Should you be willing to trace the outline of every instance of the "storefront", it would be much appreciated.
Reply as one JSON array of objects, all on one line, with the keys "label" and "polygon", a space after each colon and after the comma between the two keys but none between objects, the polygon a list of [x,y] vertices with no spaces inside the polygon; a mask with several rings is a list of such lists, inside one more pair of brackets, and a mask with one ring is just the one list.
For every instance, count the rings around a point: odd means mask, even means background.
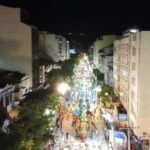
[{"label": "storefront", "polygon": [[111,130],[110,135],[109,143],[111,143],[111,149],[112,149],[115,150],[113,149],[118,150],[126,150],[127,148],[127,137],[124,132],[116,131],[112,131]]}]

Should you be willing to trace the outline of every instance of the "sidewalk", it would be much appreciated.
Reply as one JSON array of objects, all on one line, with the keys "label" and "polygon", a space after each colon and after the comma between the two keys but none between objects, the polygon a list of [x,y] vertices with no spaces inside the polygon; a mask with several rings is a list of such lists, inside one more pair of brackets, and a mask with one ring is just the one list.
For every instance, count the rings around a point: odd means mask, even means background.
[{"label": "sidewalk", "polygon": [[94,117],[94,121],[98,130],[98,133],[95,135],[94,140],[99,140],[99,142],[103,145],[103,149],[101,150],[108,150],[108,143],[105,138],[104,131],[104,124],[102,119],[100,113],[99,114],[95,119]]}]

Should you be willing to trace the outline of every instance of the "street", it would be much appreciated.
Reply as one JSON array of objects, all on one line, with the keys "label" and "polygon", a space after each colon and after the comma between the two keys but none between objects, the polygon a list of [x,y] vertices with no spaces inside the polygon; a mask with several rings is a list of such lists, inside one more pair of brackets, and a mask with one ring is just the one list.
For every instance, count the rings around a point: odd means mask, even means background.
[{"label": "street", "polygon": [[80,62],[80,63],[74,70],[74,85],[72,88],[70,92],[69,102],[65,103],[65,109],[61,111],[60,110],[59,119],[59,125],[56,127],[55,132],[55,141],[53,149],[56,150],[107,150],[108,148],[107,143],[104,136],[103,127],[103,122],[102,122],[97,99],[97,95],[96,86],[97,86],[94,81],[92,70],[89,65],[88,60],[83,58]]}]

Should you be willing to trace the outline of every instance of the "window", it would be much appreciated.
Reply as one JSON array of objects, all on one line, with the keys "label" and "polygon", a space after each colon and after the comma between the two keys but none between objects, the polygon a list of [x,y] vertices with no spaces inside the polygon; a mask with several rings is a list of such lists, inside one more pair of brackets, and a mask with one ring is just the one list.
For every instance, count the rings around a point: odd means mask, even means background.
[{"label": "window", "polygon": [[135,84],[135,79],[136,78],[132,77],[131,81],[134,86]]},{"label": "window", "polygon": [[134,99],[135,96],[133,90],[131,93],[131,99]]},{"label": "window", "polygon": [[133,47],[132,52],[132,56],[135,56],[136,54],[136,49],[137,48]]},{"label": "window", "polygon": [[132,70],[135,70],[135,63],[132,63]]},{"label": "window", "polygon": [[136,41],[136,34],[133,34],[133,41]]}]

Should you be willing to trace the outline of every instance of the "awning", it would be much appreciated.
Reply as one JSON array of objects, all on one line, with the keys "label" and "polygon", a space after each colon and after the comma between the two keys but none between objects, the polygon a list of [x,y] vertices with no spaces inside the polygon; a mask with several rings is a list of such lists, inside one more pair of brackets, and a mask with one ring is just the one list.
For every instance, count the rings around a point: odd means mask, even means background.
[{"label": "awning", "polygon": [[113,136],[116,138],[118,138],[126,140],[127,138],[124,132],[117,131],[113,131]]},{"label": "awning", "polygon": [[127,114],[120,114],[122,113],[118,114],[118,120],[128,120],[128,118]]}]

